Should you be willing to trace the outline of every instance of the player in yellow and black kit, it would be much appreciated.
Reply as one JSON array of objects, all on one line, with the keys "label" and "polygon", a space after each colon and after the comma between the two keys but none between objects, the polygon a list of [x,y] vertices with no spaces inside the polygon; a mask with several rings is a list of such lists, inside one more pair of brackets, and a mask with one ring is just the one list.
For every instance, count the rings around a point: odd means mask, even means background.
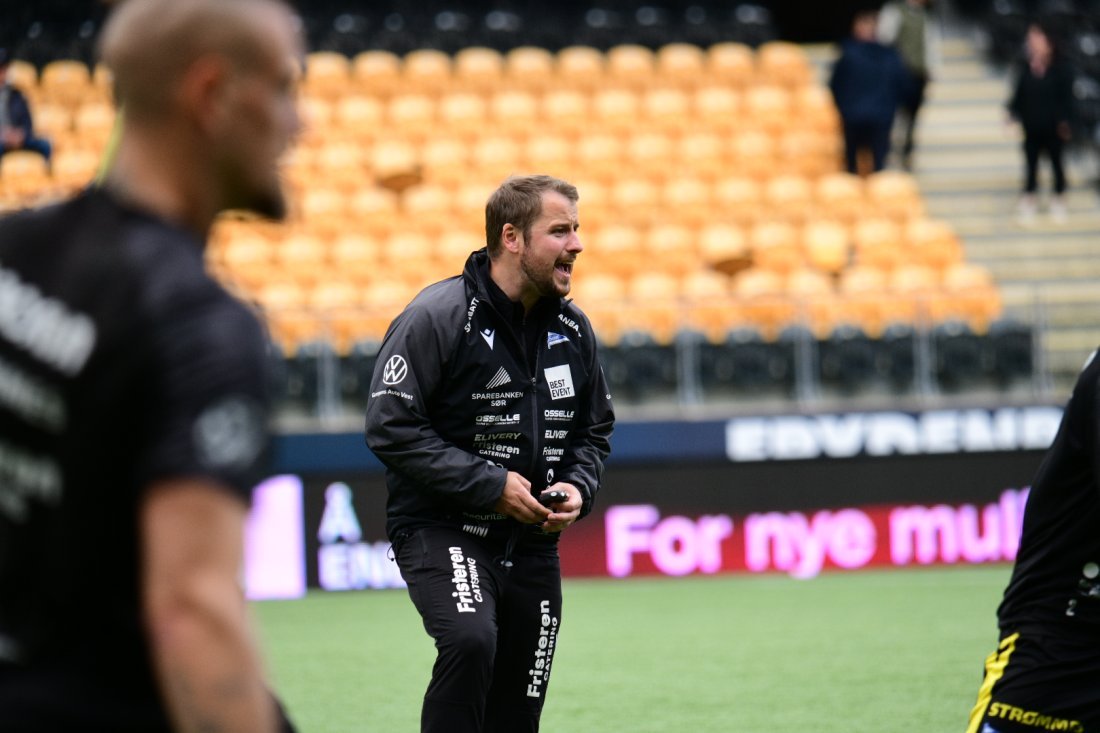
[{"label": "player in yellow and black kit", "polygon": [[1029,496],[1015,569],[998,611],[1000,646],[987,658],[985,678],[966,733],[1036,733],[1040,731],[1067,731],[1085,733],[1100,731],[1100,361],[1093,355],[1080,375],[1066,409],[1058,433],[1039,470]]}]

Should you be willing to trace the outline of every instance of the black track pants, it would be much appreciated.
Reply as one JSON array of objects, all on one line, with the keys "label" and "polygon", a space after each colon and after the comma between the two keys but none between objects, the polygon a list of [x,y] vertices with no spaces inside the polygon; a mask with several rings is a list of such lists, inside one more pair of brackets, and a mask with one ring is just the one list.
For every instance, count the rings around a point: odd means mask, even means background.
[{"label": "black track pants", "polygon": [[559,558],[555,546],[517,548],[510,557],[511,568],[502,565],[504,546],[450,527],[420,528],[399,544],[396,557],[413,602],[421,615],[427,633],[435,640],[437,656],[422,708],[421,733],[523,733],[537,731],[561,620],[561,591]]}]

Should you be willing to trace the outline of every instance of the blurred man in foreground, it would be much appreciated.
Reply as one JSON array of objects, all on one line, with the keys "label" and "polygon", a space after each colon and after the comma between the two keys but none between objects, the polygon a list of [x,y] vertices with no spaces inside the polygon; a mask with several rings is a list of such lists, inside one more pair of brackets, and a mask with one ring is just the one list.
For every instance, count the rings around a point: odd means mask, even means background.
[{"label": "blurred man in foreground", "polygon": [[392,323],[382,345],[367,407],[366,441],[387,468],[387,531],[411,597],[439,652],[422,708],[421,729],[424,733],[532,733],[538,730],[561,621],[561,583],[557,543],[561,532],[591,510],[609,451],[614,416],[591,325],[585,315],[566,297],[570,290],[574,264],[583,247],[578,237],[577,189],[548,175],[509,178],[491,195],[486,207],[487,247],[471,254],[462,274],[425,288]]},{"label": "blurred man in foreground", "polygon": [[279,218],[285,209],[275,162],[299,128],[293,89],[303,53],[292,13],[276,0],[126,0],[109,19],[100,42],[103,61],[113,70],[118,101],[127,107],[127,123],[106,185],[57,206],[0,219],[0,637],[0,727],[5,731],[275,731],[291,727],[268,690],[240,582],[244,525],[251,487],[261,471],[267,436],[263,335],[253,315],[203,272],[205,238],[217,213],[236,207]]}]

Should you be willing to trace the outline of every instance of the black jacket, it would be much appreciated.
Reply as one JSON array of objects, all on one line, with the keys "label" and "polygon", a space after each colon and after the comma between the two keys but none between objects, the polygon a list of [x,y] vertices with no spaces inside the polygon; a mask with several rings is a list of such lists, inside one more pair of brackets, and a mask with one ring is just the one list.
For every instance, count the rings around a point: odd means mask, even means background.
[{"label": "black jacket", "polygon": [[1073,71],[1062,63],[1054,62],[1042,77],[1035,76],[1025,60],[1019,67],[1012,95],[1007,105],[1010,113],[1029,134],[1054,134],[1061,123],[1070,124],[1074,117]]},{"label": "black jacket", "polygon": [[[516,333],[507,314],[498,313],[489,295],[488,256],[484,249],[471,255],[462,274],[425,288],[392,323],[382,343],[366,409],[366,442],[387,468],[387,532],[393,541],[403,530],[445,522],[482,536],[508,537],[519,523],[493,512],[510,469],[530,480],[535,495],[559,480],[574,484],[585,498],[581,516],[588,513],[598,490],[614,418],[609,391],[597,356],[596,339],[587,317],[568,300],[546,299],[530,311],[525,329],[536,329],[537,354],[527,355],[524,335]],[[527,537],[557,538],[528,526]]]}]

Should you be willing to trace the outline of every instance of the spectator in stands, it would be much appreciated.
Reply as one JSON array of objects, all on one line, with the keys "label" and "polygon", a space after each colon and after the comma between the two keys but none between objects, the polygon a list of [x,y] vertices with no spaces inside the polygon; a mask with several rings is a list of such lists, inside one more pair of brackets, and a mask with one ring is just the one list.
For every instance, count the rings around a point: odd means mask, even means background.
[{"label": "spectator in stands", "polygon": [[571,288],[574,262],[583,249],[578,237],[577,190],[571,184],[544,175],[506,179],[485,205],[487,246],[469,256],[463,274],[426,287],[391,324],[379,353],[366,412],[366,442],[387,468],[387,529],[403,579],[438,652],[421,711],[421,733],[536,733],[546,695],[561,616],[562,600],[558,541],[561,533],[591,510],[609,451],[614,415],[591,324],[567,295]]},{"label": "spectator in stands", "polygon": [[968,733],[1012,733],[1045,730],[1100,731],[1100,696],[1096,687],[1100,665],[1100,429],[1100,359],[1095,351],[1079,376],[1065,408],[1059,429],[1033,480],[1026,504],[1015,566],[997,612],[1000,639],[996,650],[987,656],[985,677],[966,729]]},{"label": "spectator in stands", "polygon": [[880,41],[896,48],[910,76],[908,88],[901,101],[901,108],[904,114],[904,135],[901,153],[902,166],[908,170],[912,168],[912,154],[915,146],[914,136],[918,115],[924,100],[927,85],[938,62],[939,51],[938,34],[928,12],[931,0],[894,0],[883,7],[879,20],[878,35]]},{"label": "spectator in stands", "polygon": [[830,80],[830,87],[842,121],[847,169],[853,173],[861,172],[859,164],[860,151],[869,150],[872,160],[872,171],[878,171],[884,168],[890,148],[890,135],[895,113],[909,85],[909,77],[897,51],[880,43],[877,39],[878,11],[858,11],[854,17],[851,28],[851,36],[843,41],[840,56],[833,68]]},{"label": "spectator in stands", "polygon": [[1023,146],[1026,170],[1023,191],[1019,205],[1020,223],[1028,224],[1033,221],[1037,208],[1038,176],[1039,159],[1044,152],[1049,157],[1053,173],[1053,195],[1050,201],[1049,212],[1056,221],[1064,220],[1067,212],[1063,196],[1067,186],[1063,160],[1064,145],[1071,139],[1074,100],[1072,71],[1060,59],[1049,33],[1040,24],[1031,24],[1027,31],[1025,45],[1025,58],[1020,67],[1008,106],[1009,116],[1023,128]]},{"label": "spectator in stands", "polygon": [[29,104],[23,92],[8,82],[7,75],[11,60],[10,51],[0,47],[0,155],[17,150],[29,150],[40,154],[49,162],[51,157],[52,147],[49,141],[34,134],[33,122]]},{"label": "spectator in stands", "polygon": [[304,54],[295,16],[280,0],[130,0],[120,4],[105,26],[99,47],[128,113],[115,164],[105,184],[52,207],[0,218],[0,406],[0,729],[14,733],[69,731],[287,731],[293,728],[269,691],[241,583],[244,530],[252,486],[266,474],[267,401],[264,334],[253,313],[204,272],[202,250],[217,213],[240,208],[277,218],[286,212],[276,162],[299,128],[294,88]]}]

